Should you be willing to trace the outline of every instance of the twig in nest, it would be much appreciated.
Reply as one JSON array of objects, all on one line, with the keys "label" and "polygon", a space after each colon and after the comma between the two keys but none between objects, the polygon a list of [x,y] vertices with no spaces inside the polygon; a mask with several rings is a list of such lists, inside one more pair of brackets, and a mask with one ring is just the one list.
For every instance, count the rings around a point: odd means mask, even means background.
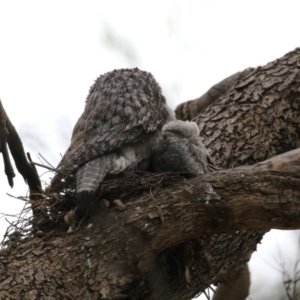
[{"label": "twig in nest", "polygon": [[8,196],[13,198],[19,200],[23,201],[28,202],[28,198],[20,196],[18,197],[12,195],[8,193],[6,193]]},{"label": "twig in nest", "polygon": [[17,229],[19,229],[17,226],[12,223],[6,218],[5,219],[10,225],[11,226]]},{"label": "twig in nest", "polygon": [[201,294],[199,295],[204,294],[207,300],[210,300],[211,299],[209,294],[207,294],[205,289],[204,288],[203,292],[199,293]]},{"label": "twig in nest", "polygon": [[7,236],[8,238],[9,232],[9,228],[7,228],[5,234],[4,233],[3,238],[0,244],[2,245],[0,246],[5,246],[5,240]]},{"label": "twig in nest", "polygon": [[43,157],[41,153],[38,153],[41,158],[51,167],[54,169],[56,168],[51,164]]},{"label": "twig in nest", "polygon": [[35,165],[49,170],[57,173],[62,175],[73,179],[74,177],[70,175],[64,173],[54,168],[46,166],[47,165],[40,164],[35,162],[31,162],[32,165]]},{"label": "twig in nest", "polygon": [[29,152],[25,153],[27,154],[28,161],[29,161],[36,174],[38,175],[37,169],[35,167],[32,163],[32,161],[31,156]]}]

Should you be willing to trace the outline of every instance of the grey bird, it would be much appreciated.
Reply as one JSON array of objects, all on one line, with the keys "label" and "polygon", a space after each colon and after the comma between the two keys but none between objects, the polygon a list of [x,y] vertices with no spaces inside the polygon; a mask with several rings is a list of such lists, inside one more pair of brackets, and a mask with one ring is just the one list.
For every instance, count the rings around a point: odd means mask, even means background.
[{"label": "grey bird", "polygon": [[202,174],[208,171],[206,158],[207,154],[205,149],[199,138],[199,130],[196,123],[177,121],[173,112],[167,104],[160,87],[154,78],[150,73],[135,68],[114,70],[99,77],[91,88],[87,98],[84,111],[74,128],[70,145],[57,168],[61,172],[54,176],[49,188],[55,192],[57,186],[61,186],[65,179],[62,173],[74,176],[76,183],[76,215],[79,219],[87,215],[87,208],[93,201],[97,201],[95,193],[101,183],[107,175],[119,173],[126,170],[143,170],[189,172],[194,175]]}]

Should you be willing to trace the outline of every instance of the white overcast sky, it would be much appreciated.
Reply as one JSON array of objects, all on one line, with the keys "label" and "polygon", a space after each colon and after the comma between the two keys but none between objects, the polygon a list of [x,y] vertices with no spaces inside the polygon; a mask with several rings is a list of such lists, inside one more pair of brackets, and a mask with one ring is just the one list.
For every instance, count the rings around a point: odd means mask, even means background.
[{"label": "white overcast sky", "polygon": [[[250,1],[200,0],[153,0],[149,1],[137,0],[84,1],[72,0],[34,0],[0,0],[0,97],[9,116],[20,135],[26,151],[30,152],[35,161],[39,152],[48,158],[55,166],[59,161],[59,153],[63,153],[68,145],[72,128],[83,110],[85,98],[92,83],[101,74],[116,68],[137,67],[151,72],[161,85],[171,107],[175,108],[180,102],[200,96],[212,85],[230,75],[247,67],[261,65],[280,57],[300,45],[300,1],[254,0]],[[285,244],[294,233],[270,233],[255,256],[251,264],[254,289],[266,284],[268,289],[275,289],[274,285],[279,284],[281,278],[273,267],[268,267],[272,262],[273,249]],[[14,214],[20,211],[23,203],[8,197],[6,192],[17,196],[26,194],[26,187],[20,175],[16,176],[14,189],[10,189],[3,171],[3,164],[0,159],[0,213]],[[0,241],[7,224],[0,214]],[[263,299],[262,288],[259,293],[252,295],[252,299]],[[288,250],[284,250],[288,257],[294,257]],[[39,168],[40,173],[45,171]]]}]

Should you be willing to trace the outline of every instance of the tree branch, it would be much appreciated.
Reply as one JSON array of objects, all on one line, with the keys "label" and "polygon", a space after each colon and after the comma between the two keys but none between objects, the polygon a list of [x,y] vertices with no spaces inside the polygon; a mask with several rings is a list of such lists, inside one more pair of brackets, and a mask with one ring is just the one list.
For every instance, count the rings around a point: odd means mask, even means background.
[{"label": "tree branch", "polygon": [[29,163],[26,157],[22,142],[16,130],[5,111],[1,101],[0,102],[0,150],[2,150],[3,159],[4,159],[5,170],[10,186],[13,187],[13,178],[15,175],[10,161],[6,144],[8,144],[11,153],[18,171],[23,177],[26,182],[28,183],[33,214],[35,218],[35,225],[42,225],[47,219],[41,212],[38,208],[41,197],[41,193],[42,189],[40,180],[37,172],[34,166]]},{"label": "tree branch", "polygon": [[[50,233],[42,239],[36,238],[26,242],[19,241],[22,245],[16,248],[18,252],[14,254],[14,247],[3,250],[0,254],[0,261],[6,262],[5,270],[9,270],[8,279],[10,273],[14,274],[20,264],[24,272],[19,282],[30,270],[24,262],[33,259],[36,267],[40,269],[42,278],[55,277],[58,270],[66,270],[70,268],[80,268],[76,274],[85,278],[80,286],[75,289],[68,289],[69,297],[77,295],[85,295],[87,289],[95,289],[98,285],[100,295],[106,295],[106,290],[101,284],[104,278],[108,279],[110,299],[115,299],[117,291],[126,289],[127,283],[114,282],[113,278],[122,278],[126,272],[137,280],[145,278],[154,272],[151,267],[156,259],[158,253],[163,253],[188,241],[200,238],[204,241],[206,235],[225,233],[232,233],[246,229],[270,228],[291,229],[300,228],[299,212],[300,194],[299,188],[300,180],[300,148],[252,166],[239,168],[216,172],[187,180],[184,184],[178,183],[171,187],[158,190],[152,198],[150,192],[137,200],[126,204],[126,211],[110,209],[90,221],[90,226],[82,225],[81,230],[71,235]],[[18,265],[13,261],[6,261],[5,251],[11,251],[10,255],[18,256]],[[91,273],[96,269],[102,274],[98,280]],[[162,212],[165,219],[163,224],[157,211],[157,205]],[[135,260],[138,270],[127,271]],[[63,281],[65,287],[70,277],[66,272]],[[89,268],[82,268],[87,258],[91,264]],[[7,281],[3,281],[0,285],[0,291],[4,291]],[[26,282],[31,285],[35,279],[28,276]],[[55,279],[51,283],[51,288],[57,292]],[[0,264],[0,274],[6,274],[3,269],[4,264]],[[106,268],[107,264],[101,264],[103,257],[110,268]],[[107,278],[105,272],[110,272]],[[73,250],[67,252],[68,247]],[[121,259],[125,265],[120,264]],[[77,257],[72,256],[77,252]],[[90,282],[88,278],[94,278]],[[47,249],[52,249],[50,253]]]},{"label": "tree branch", "polygon": [[251,73],[255,69],[251,68],[248,68],[243,71],[238,72],[224,79],[220,82],[211,87],[206,93],[196,99],[187,101],[183,103],[179,104],[175,110],[176,118],[180,120],[191,120],[197,116],[198,114],[223,95],[225,94],[240,80]]},{"label": "tree branch", "polygon": [[[155,197],[155,203],[150,200],[151,195],[142,198],[137,202],[129,202],[124,216],[123,225],[131,223],[143,230],[143,224],[148,223],[147,232],[154,236],[150,247],[157,252],[203,235],[211,234],[232,233],[240,230],[251,229],[300,229],[300,193],[299,189],[300,181],[300,149],[296,149],[258,164],[251,166],[221,171],[203,175],[186,181],[173,187],[158,191]],[[163,211],[164,223],[159,222],[160,218],[156,211],[156,204]],[[150,222],[150,218],[157,218],[157,222]],[[174,234],[174,224],[176,224],[176,234]],[[138,209],[139,213],[134,213]]]},{"label": "tree branch", "polygon": [[15,174],[12,166],[10,160],[7,147],[7,137],[9,133],[7,126],[7,116],[4,109],[2,105],[2,102],[0,100],[0,152],[2,152],[3,159],[5,168],[5,173],[7,177],[10,186],[13,187],[13,179],[15,176]]},{"label": "tree branch", "polygon": [[6,141],[8,145],[15,162],[17,168],[19,172],[23,177],[26,182],[28,183],[30,190],[39,190],[40,192],[41,184],[38,175],[34,169],[30,164],[27,159],[25,154],[22,142],[12,123],[7,115],[0,100],[0,116],[3,118],[1,124],[1,130],[5,131],[7,132]]}]

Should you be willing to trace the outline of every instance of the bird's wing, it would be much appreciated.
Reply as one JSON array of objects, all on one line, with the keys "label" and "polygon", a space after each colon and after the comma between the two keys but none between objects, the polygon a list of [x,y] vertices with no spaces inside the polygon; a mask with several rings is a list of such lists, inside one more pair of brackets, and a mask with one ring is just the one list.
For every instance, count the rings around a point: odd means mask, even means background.
[{"label": "bird's wing", "polygon": [[[74,128],[71,143],[58,166],[58,170],[67,174],[71,174],[81,166],[94,159],[117,150],[123,145],[143,142],[159,129],[172,114],[163,97],[160,88],[150,73],[144,72],[137,69],[133,69],[125,77],[124,73],[118,74],[119,69],[108,74],[112,80],[100,76],[92,87],[89,94],[84,111]],[[54,183],[62,175],[58,175],[53,178],[52,183]],[[117,73],[112,76],[115,71]]]}]

